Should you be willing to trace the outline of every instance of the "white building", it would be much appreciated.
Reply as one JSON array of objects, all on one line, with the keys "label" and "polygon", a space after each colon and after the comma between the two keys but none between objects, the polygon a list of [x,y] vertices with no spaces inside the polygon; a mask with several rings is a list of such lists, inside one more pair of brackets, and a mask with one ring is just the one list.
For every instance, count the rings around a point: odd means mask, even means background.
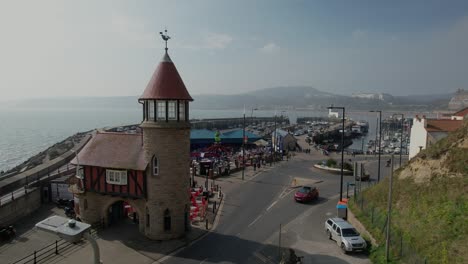
[{"label": "white building", "polygon": [[462,126],[463,120],[458,120],[454,119],[450,120],[446,119],[427,119],[424,115],[421,119],[418,115],[413,120],[413,124],[411,128],[410,144],[409,151],[409,159],[410,159],[417,155],[421,150],[443,138],[447,136],[449,132],[455,131],[457,129]]},{"label": "white building", "polygon": [[332,111],[332,109],[329,109],[329,112],[328,117],[330,118],[334,117],[335,118],[339,118],[339,113],[337,112]]}]

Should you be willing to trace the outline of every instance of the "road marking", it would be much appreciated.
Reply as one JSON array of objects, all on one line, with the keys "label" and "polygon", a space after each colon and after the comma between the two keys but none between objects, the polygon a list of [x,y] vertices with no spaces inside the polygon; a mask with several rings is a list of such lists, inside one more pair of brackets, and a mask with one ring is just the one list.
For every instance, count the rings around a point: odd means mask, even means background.
[{"label": "road marking", "polygon": [[255,251],[254,256],[260,260],[260,261],[264,263],[268,263],[269,262],[267,258],[262,254],[258,252],[256,252]]},{"label": "road marking", "polygon": [[205,263],[206,260],[208,260],[208,258],[206,258],[201,262],[199,263],[201,264]]},{"label": "road marking", "polygon": [[263,215],[262,214],[260,215],[252,222],[247,226],[249,227],[251,226],[260,219]]},{"label": "road marking", "polygon": [[294,189],[286,189],[281,193],[279,198],[281,199],[285,197],[291,193]]},{"label": "road marking", "polygon": [[333,214],[334,213],[328,212],[327,211],[326,215],[329,216]]},{"label": "road marking", "polygon": [[277,200],[271,204],[266,210],[267,211],[268,211],[279,201]]}]

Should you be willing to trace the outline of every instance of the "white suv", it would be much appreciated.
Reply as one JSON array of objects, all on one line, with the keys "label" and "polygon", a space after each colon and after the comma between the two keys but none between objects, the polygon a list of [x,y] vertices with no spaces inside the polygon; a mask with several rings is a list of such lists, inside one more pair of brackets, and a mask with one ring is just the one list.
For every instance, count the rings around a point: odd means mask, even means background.
[{"label": "white suv", "polygon": [[366,249],[367,245],[365,241],[351,224],[344,220],[340,218],[330,218],[326,220],[325,225],[326,232],[329,238],[336,241],[341,248],[345,254],[352,251],[362,251]]}]

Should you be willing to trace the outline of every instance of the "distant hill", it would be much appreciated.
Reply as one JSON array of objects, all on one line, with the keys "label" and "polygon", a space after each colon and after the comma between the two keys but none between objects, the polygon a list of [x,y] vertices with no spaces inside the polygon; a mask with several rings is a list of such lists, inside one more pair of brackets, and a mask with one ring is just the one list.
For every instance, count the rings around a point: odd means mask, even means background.
[{"label": "distant hill", "polygon": [[[292,86],[290,87],[276,87],[256,90],[249,92],[231,95],[211,94],[193,94],[194,101],[190,106],[195,109],[241,109],[244,105],[249,108],[254,107],[261,109],[285,108],[290,107],[322,110],[331,105],[344,106],[348,109],[353,110],[367,110],[372,108],[376,108],[386,110],[428,110],[436,108],[445,110],[452,95],[447,94],[433,95],[421,95],[399,96],[394,97],[388,94],[383,101],[377,98],[356,97],[325,92],[309,86]],[[138,96],[123,96],[119,97],[70,97],[18,100],[10,102],[4,102],[0,107],[59,108],[87,107],[92,108],[105,108],[109,107],[130,108],[136,108],[140,106],[137,104]]]},{"label": "distant hill", "polygon": [[249,107],[254,107],[266,109],[272,109],[276,107],[284,107],[291,106],[299,108],[305,108],[324,109],[332,104],[337,105],[354,108],[358,108],[366,106],[384,106],[388,103],[377,100],[357,98],[353,98],[349,96],[341,95],[321,91],[312,87],[304,86],[295,86],[293,87],[278,87],[262,89],[236,95],[194,95],[195,102],[193,103],[193,107],[201,109],[213,109],[242,108],[244,104]]},{"label": "distant hill", "polygon": [[[424,263],[426,259],[428,263],[468,263],[468,252],[466,248],[468,242],[468,119],[461,128],[419,153],[404,167],[396,171],[393,181],[392,216],[392,244],[390,251],[392,263]],[[372,263],[382,263],[385,255],[385,224],[389,185],[388,176],[378,184],[364,191],[362,196],[366,202],[351,202],[350,206],[359,219],[377,240],[380,246],[371,253]]]}]

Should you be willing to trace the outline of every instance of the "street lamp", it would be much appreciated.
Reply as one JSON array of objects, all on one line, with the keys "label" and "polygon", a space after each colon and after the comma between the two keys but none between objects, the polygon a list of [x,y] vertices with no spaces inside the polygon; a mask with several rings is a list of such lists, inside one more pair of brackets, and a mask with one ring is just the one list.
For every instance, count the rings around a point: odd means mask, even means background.
[{"label": "street lamp", "polygon": [[340,187],[340,202],[342,201],[343,191],[343,181],[344,161],[344,143],[345,123],[345,107],[337,107],[331,106],[326,109],[341,109],[342,111],[342,124],[341,143],[341,168]]},{"label": "street lamp", "polygon": [[379,114],[379,144],[378,161],[378,182],[380,181],[381,169],[381,137],[381,133],[382,115],[382,111],[380,110],[372,110],[369,112],[378,112]]},{"label": "street lamp", "polygon": [[276,125],[277,127],[277,114],[275,109],[274,122],[274,129],[273,146],[273,163],[277,162],[276,161],[275,158],[276,160],[276,151],[277,137],[277,133],[276,129],[277,131]]},{"label": "street lamp", "polygon": [[253,112],[259,109],[255,108],[252,108],[251,111],[251,122],[253,125]]},{"label": "street lamp", "polygon": [[40,222],[35,225],[35,226],[44,231],[55,234],[67,241],[71,243],[77,242],[83,238],[89,240],[93,249],[94,257],[94,264],[101,264],[100,258],[100,254],[98,244],[89,231],[91,225],[73,220],[64,217],[58,216],[52,216]]},{"label": "street lamp", "polygon": [[245,107],[244,105],[243,120],[243,130],[242,147],[242,180],[244,180],[245,170],[245,113]]},{"label": "street lamp", "polygon": [[404,115],[404,114],[400,113],[402,114],[394,114],[395,117],[395,115],[397,116],[401,116],[401,130],[400,141],[400,145],[399,162],[399,167],[401,167],[402,163],[402,151],[403,137]]}]

